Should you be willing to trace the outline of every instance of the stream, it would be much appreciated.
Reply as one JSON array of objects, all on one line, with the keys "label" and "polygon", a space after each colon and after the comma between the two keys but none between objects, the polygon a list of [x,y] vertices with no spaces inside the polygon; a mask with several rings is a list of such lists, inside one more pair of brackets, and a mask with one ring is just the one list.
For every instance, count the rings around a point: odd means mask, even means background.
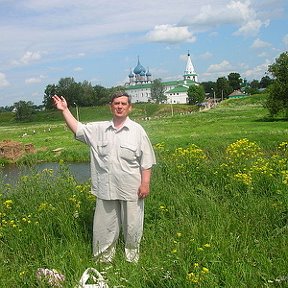
[{"label": "stream", "polygon": [[[14,164],[11,164],[7,165],[3,166],[5,167],[0,168],[0,172],[2,175],[4,182],[4,184],[9,184],[13,185],[13,184],[17,183],[18,180],[20,176],[29,175],[30,171],[32,170],[27,167],[23,166],[20,167]],[[78,181],[82,183],[90,179],[90,166],[88,162],[84,162],[86,163],[66,163],[69,169],[72,174]],[[39,172],[45,169],[52,169],[57,172],[59,169],[59,164],[57,163],[41,163],[43,164],[38,164],[32,167],[38,172]]]}]

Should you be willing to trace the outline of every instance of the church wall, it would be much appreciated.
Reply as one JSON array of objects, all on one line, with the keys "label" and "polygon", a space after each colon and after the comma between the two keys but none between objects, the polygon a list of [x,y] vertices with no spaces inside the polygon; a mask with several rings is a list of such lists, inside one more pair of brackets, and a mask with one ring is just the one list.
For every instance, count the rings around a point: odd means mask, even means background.
[{"label": "church wall", "polygon": [[149,101],[151,98],[151,92],[150,88],[142,88],[140,89],[130,89],[127,91],[129,95],[130,95],[132,99],[132,103],[143,102],[149,102]]},{"label": "church wall", "polygon": [[165,93],[167,97],[167,103],[170,104],[170,103],[173,104],[187,104],[188,100],[188,96],[187,93]]}]

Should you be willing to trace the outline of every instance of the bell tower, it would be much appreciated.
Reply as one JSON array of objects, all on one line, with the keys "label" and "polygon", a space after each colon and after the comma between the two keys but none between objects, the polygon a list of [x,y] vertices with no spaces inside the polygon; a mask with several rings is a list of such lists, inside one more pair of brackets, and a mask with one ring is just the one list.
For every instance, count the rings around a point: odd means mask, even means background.
[{"label": "bell tower", "polygon": [[198,76],[195,71],[194,66],[193,66],[189,51],[188,49],[187,61],[186,66],[186,68],[183,75],[184,79],[184,81],[187,80],[191,80],[195,82],[198,82]]}]

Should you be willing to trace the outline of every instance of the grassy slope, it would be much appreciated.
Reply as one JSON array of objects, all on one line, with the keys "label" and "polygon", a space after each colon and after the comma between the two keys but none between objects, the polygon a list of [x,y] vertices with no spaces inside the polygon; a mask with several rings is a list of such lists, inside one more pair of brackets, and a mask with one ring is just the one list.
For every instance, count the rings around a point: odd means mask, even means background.
[{"label": "grassy slope", "polygon": [[[187,146],[192,143],[207,151],[212,155],[238,139],[247,138],[266,149],[272,149],[276,147],[279,142],[286,141],[288,132],[286,121],[265,121],[267,113],[262,104],[264,95],[260,95],[239,99],[227,100],[223,102],[214,109],[197,113],[191,112],[191,106],[183,105],[179,105],[173,106],[174,117],[171,116],[171,105],[135,104],[131,117],[142,124],[150,137],[153,144],[163,142],[171,148]],[[58,161],[60,158],[69,161],[88,161],[89,156],[88,148],[81,143],[75,141],[70,131],[66,129],[60,114],[56,111],[40,112],[37,116],[37,121],[30,123],[14,123],[5,113],[0,114],[0,140],[9,139],[23,142],[24,143],[33,143],[39,153],[31,157],[34,159],[48,161]],[[80,108],[80,120],[85,122],[110,119],[111,115],[108,107]],[[57,148],[64,148],[61,155],[51,152]],[[145,116],[149,116],[151,120],[147,121],[143,120]],[[24,133],[28,133],[28,137],[20,137]],[[33,130],[37,131],[33,136]],[[71,111],[75,114],[75,110]],[[47,131],[51,128],[51,132]]]}]

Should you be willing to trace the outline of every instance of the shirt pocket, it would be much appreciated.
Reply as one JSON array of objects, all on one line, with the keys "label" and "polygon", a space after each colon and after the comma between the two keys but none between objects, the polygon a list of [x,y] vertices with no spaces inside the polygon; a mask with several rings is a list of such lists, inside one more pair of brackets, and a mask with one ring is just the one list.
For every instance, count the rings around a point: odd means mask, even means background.
[{"label": "shirt pocket", "polygon": [[102,142],[97,142],[97,150],[98,154],[100,157],[104,157],[108,155],[109,153],[109,148],[108,141],[100,141]]},{"label": "shirt pocket", "polygon": [[128,162],[136,160],[137,156],[137,147],[135,145],[131,144],[121,144],[120,147],[120,157],[125,160],[130,161]]}]

